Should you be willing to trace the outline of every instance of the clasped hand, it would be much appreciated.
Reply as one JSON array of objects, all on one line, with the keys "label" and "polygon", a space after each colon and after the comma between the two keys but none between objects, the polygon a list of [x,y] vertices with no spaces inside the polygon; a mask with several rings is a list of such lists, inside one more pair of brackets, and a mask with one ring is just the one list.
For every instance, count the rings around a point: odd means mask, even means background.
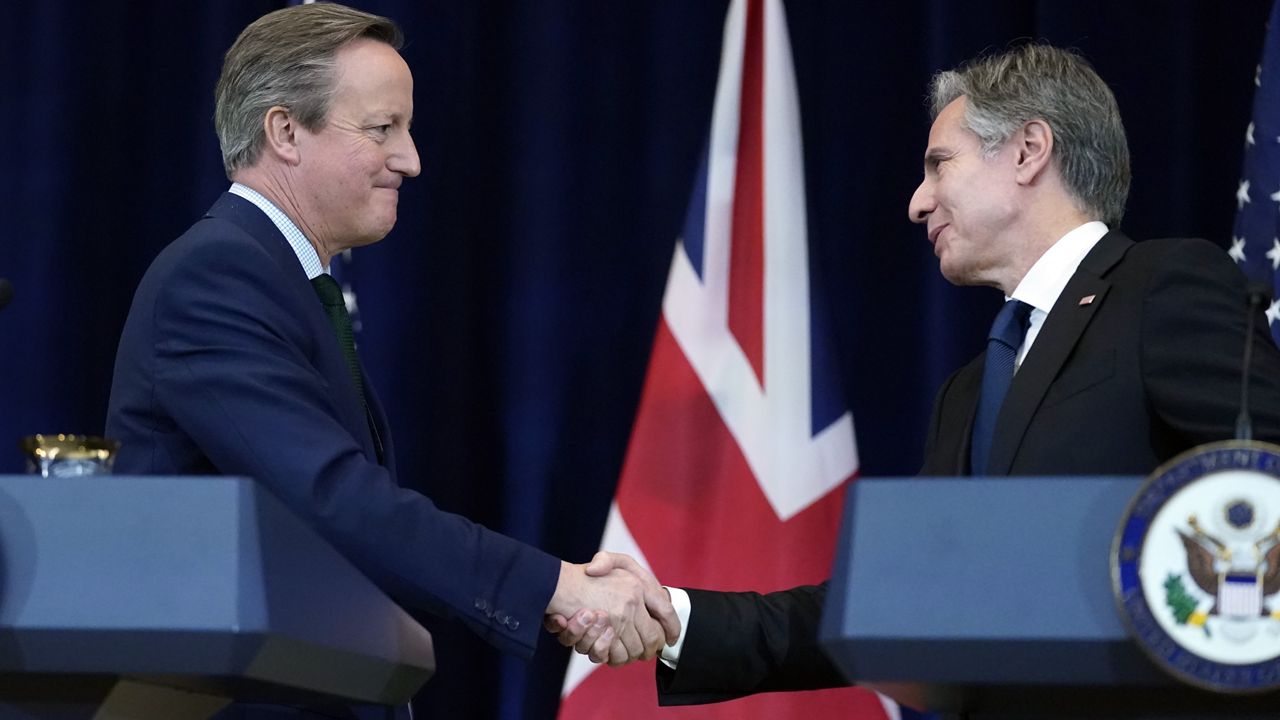
[{"label": "clasped hand", "polygon": [[588,656],[594,662],[620,666],[636,660],[648,660],[657,657],[664,645],[674,643],[680,636],[680,624],[668,593],[651,574],[630,556],[601,551],[586,566],[562,562],[559,581],[544,621],[544,627],[556,636],[560,643]]}]

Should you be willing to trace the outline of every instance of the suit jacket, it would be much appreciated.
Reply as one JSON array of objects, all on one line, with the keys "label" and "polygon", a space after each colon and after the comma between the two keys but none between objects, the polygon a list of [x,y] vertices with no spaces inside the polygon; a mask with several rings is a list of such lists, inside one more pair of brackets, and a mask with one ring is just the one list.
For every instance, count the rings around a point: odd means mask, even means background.
[{"label": "suit jacket", "polygon": [[264,484],[399,603],[454,617],[499,649],[525,657],[533,654],[546,606],[558,581],[558,559],[438,508],[427,497],[398,485],[390,430],[370,381],[364,380],[370,408],[385,450],[386,465],[379,464],[369,424],[333,331],[295,253],[267,216],[251,203],[228,192],[200,220],[159,255],[141,281],[120,340],[107,418],[107,434],[122,443],[115,469],[119,474],[221,474],[249,476]]},{"label": "suit jacket", "polygon": [[[1244,278],[1221,249],[1203,240],[1179,239],[1135,242],[1112,230],[1087,255],[1062,292],[1012,382],[997,421],[989,462],[991,475],[1149,474],[1161,463],[1198,444],[1233,438],[1238,410],[1247,300]],[[710,702],[768,690],[810,689],[845,684],[839,672],[816,646],[817,631],[826,584],[766,594],[691,592],[692,612],[677,672],[659,665],[658,684],[662,704]],[[970,439],[985,359],[980,355],[946,380],[935,400],[921,475],[967,475]],[[1255,356],[1250,379],[1255,438],[1280,442],[1280,353],[1272,341],[1264,317],[1255,321]]]}]

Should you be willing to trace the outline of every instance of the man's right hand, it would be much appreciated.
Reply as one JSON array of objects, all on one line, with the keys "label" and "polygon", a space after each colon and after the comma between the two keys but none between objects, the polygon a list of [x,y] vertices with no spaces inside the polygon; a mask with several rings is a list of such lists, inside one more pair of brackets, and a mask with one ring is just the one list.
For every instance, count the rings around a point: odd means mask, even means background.
[{"label": "man's right hand", "polygon": [[558,634],[562,644],[574,646],[578,651],[589,655],[594,662],[605,662],[617,666],[635,660],[648,660],[656,656],[665,644],[676,641],[680,633],[680,624],[668,594],[650,573],[627,555],[601,552],[586,567],[562,562],[559,582],[547,610],[546,629]]}]

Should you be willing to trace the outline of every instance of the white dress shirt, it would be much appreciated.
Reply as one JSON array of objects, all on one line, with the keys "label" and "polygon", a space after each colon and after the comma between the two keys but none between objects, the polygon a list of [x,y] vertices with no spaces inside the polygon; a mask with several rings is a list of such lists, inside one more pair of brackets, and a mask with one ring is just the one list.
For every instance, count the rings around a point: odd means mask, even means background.
[{"label": "white dress shirt", "polygon": [[329,268],[321,266],[321,261],[315,248],[302,232],[283,211],[265,197],[253,189],[239,183],[233,183],[228,192],[251,202],[267,215],[286,239],[294,251],[307,275],[309,281],[321,274],[329,272]]},{"label": "white dress shirt", "polygon": [[1032,306],[1027,333],[1016,357],[1015,370],[1019,367],[1038,335],[1047,315],[1084,258],[1108,231],[1108,227],[1100,221],[1091,221],[1071,230],[1047,250],[1033,265],[1017,286],[1010,298],[1019,300]]}]

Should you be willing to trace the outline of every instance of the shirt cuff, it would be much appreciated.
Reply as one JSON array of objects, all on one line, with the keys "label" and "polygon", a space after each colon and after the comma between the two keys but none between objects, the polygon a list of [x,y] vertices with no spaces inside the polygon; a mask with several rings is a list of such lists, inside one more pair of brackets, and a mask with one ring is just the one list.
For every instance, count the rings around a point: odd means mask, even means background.
[{"label": "shirt cuff", "polygon": [[680,622],[681,628],[680,634],[675,643],[667,645],[661,650],[660,661],[672,669],[676,669],[684,640],[686,639],[691,610],[691,601],[686,591],[680,588],[672,587],[666,587],[670,595],[672,604]]}]

